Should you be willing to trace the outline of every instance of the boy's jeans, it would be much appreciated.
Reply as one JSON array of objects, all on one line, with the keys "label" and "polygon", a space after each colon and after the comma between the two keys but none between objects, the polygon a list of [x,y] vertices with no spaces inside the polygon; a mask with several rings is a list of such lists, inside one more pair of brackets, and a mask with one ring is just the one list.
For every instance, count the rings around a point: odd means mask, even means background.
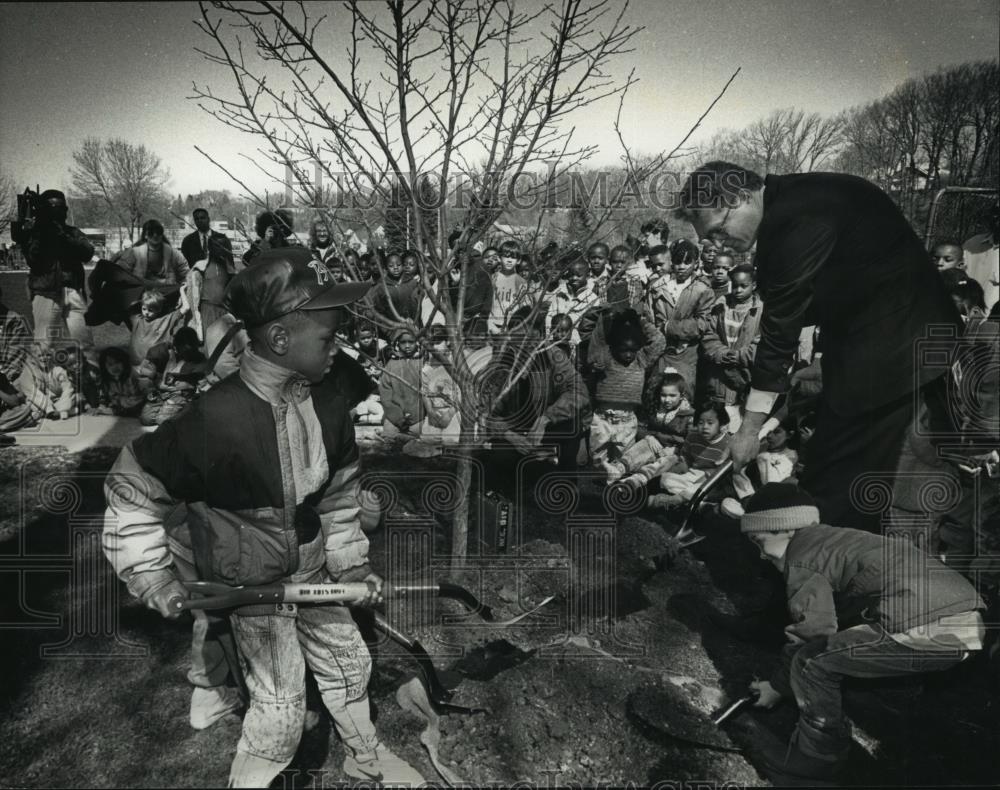
[{"label": "boy's jeans", "polygon": [[280,604],[273,615],[254,616],[232,615],[231,621],[250,697],[250,701],[237,751],[270,761],[285,767],[293,758],[303,731],[305,711],[305,668],[307,663],[314,674],[324,703],[330,712],[345,747],[354,754],[368,752],[377,747],[378,741],[368,708],[366,695],[371,669],[370,653],[347,608],[335,606],[297,606],[293,604]]},{"label": "boy's jeans", "polygon": [[791,685],[800,713],[797,729],[797,745],[803,753],[816,758],[832,761],[845,757],[850,743],[850,730],[842,712],[841,683],[844,677],[871,678],[903,676],[947,669],[959,663],[966,654],[959,651],[930,651],[913,649],[895,642],[881,626],[865,624],[839,632],[827,638],[814,639],[801,646],[791,658]]}]

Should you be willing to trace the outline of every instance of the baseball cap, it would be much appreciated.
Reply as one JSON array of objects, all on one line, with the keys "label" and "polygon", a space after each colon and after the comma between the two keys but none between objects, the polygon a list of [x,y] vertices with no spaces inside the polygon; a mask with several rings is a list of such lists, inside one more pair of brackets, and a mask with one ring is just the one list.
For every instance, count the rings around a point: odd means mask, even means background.
[{"label": "baseball cap", "polygon": [[368,292],[372,284],[364,282],[335,283],[333,277],[323,262],[316,260],[308,249],[301,247],[285,247],[265,251],[256,257],[250,265],[234,277],[227,289],[224,302],[227,309],[248,327],[260,326],[297,310],[326,310],[356,302]]}]

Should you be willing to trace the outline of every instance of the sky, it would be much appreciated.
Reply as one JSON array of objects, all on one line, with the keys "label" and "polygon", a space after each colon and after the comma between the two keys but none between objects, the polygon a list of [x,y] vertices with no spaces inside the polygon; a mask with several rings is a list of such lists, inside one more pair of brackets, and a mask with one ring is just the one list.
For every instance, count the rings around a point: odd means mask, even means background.
[{"label": "sky", "polygon": [[[622,78],[633,66],[639,83],[629,95],[623,116],[625,140],[635,152],[652,153],[675,146],[739,66],[742,72],[691,140],[704,140],[721,127],[738,128],[778,108],[791,107],[827,114],[876,99],[908,78],[964,61],[996,58],[1000,36],[1000,0],[633,0],[626,18],[646,28],[635,41],[635,50],[616,63]],[[198,144],[256,189],[276,189],[283,173],[262,174],[238,155],[253,156],[259,145],[253,138],[225,127],[190,100],[193,82],[228,88],[223,74],[194,51],[210,43],[192,22],[200,16],[197,3],[20,3],[0,3],[0,166],[25,185],[68,188],[72,152],[87,137],[121,137],[147,146],[160,156],[172,175],[167,187],[173,194],[239,187],[193,148]],[[579,140],[601,146],[594,165],[616,162],[621,152],[610,124],[618,105],[616,99],[575,120]],[[330,18],[334,23],[341,11],[331,4]],[[526,10],[536,3],[520,0]]]}]

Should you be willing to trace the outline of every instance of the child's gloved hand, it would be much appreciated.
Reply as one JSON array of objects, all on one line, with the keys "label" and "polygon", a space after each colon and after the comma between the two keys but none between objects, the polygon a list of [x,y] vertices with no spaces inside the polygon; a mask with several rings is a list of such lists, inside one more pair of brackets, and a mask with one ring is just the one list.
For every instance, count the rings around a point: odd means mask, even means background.
[{"label": "child's gloved hand", "polygon": [[181,613],[178,603],[188,599],[189,594],[186,588],[177,580],[173,580],[148,593],[144,600],[147,607],[160,613],[166,619],[177,619]]},{"label": "child's gloved hand", "polygon": [[750,683],[750,689],[758,694],[758,699],[754,703],[754,707],[758,707],[766,709],[771,709],[781,701],[782,695],[774,688],[770,682],[766,681],[754,681]]}]

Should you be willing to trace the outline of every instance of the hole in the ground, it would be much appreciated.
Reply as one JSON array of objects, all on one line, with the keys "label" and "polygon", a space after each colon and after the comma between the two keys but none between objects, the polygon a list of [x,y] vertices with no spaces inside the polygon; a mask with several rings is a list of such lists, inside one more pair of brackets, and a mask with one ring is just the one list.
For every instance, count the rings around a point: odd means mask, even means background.
[{"label": "hole in the ground", "polygon": [[498,639],[472,650],[464,657],[449,668],[449,672],[457,672],[467,678],[480,681],[487,681],[492,679],[502,672],[517,666],[523,663],[533,656],[533,652],[524,651],[504,639]]},{"label": "hole in the ground", "polygon": [[592,588],[579,595],[574,601],[569,613],[569,618],[572,623],[593,622],[608,618],[619,619],[649,607],[651,602],[638,584],[618,581],[603,587]]}]

